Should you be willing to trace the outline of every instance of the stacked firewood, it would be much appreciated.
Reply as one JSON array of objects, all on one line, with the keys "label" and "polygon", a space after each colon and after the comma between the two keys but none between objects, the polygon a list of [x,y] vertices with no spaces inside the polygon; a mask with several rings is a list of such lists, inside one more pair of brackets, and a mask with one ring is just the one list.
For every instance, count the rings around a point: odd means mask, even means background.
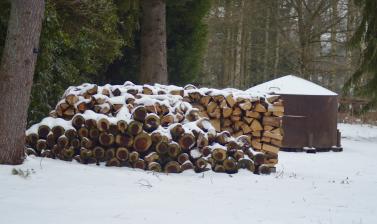
[{"label": "stacked firewood", "polygon": [[203,88],[199,89],[191,85],[184,88],[173,86],[156,85],[152,86],[146,85],[141,86],[127,82],[123,85],[113,86],[109,85],[101,86],[89,84],[69,88],[48,118],[33,126],[26,132],[26,153],[34,155],[65,160],[69,161],[74,160],[86,164],[94,163],[99,164],[103,163],[109,166],[124,166],[159,172],[177,173],[190,169],[200,172],[211,169],[217,172],[236,173],[241,167],[256,173],[269,173],[274,170],[274,166],[278,160],[277,154],[282,141],[281,122],[281,117],[284,111],[282,102],[278,96],[264,97],[256,97],[237,90],[219,90]]}]

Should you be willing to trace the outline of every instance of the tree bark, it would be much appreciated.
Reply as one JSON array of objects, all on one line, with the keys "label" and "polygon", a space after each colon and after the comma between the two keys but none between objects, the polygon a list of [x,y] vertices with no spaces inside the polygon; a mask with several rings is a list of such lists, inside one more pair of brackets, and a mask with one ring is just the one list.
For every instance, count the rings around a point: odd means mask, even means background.
[{"label": "tree bark", "polygon": [[25,132],[27,117],[27,111],[33,80],[33,76],[37,59],[37,55],[44,11],[45,4],[44,0],[12,0],[11,12],[8,25],[8,31],[1,62],[0,67],[0,95],[2,98],[4,106],[0,107],[0,164],[19,164],[23,162]]},{"label": "tree bark", "polygon": [[167,64],[166,41],[166,5],[165,0],[142,0],[141,3],[143,13],[141,27],[141,57],[140,80],[141,83],[157,83],[166,84],[168,83]]}]

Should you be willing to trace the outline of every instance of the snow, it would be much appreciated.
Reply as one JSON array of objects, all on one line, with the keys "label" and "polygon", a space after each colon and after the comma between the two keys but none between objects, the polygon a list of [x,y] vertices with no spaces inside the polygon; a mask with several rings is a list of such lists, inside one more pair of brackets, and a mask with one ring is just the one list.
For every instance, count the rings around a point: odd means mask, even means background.
[{"label": "snow", "polygon": [[[280,152],[276,174],[265,176],[253,175],[244,170],[237,174],[231,175],[208,172],[197,174],[189,170],[181,174],[160,174],[128,168],[119,168],[90,165],[82,165],[74,162],[28,157],[24,164],[19,166],[0,166],[0,209],[1,223],[21,224],[26,223],[31,224],[50,223],[59,224],[78,223],[84,224],[121,223],[177,223],[181,224],[196,223],[227,223],[298,224],[307,223],[320,224],[377,223],[377,162],[377,126],[338,124],[343,135],[342,144],[345,151],[338,153],[332,152],[312,154]],[[31,171],[30,177],[25,178],[10,174],[13,167]]]},{"label": "snow", "polygon": [[293,75],[288,75],[283,77],[272,80],[250,88],[246,92],[257,94],[257,93],[280,94],[306,95],[327,95],[325,96],[337,95],[337,93],[331,91],[323,87],[309,81]]}]

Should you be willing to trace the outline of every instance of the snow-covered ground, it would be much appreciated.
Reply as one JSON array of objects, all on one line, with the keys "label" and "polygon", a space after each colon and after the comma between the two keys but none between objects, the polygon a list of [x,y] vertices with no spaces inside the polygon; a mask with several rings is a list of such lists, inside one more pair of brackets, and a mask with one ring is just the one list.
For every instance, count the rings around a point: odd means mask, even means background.
[{"label": "snow-covered ground", "polygon": [[220,174],[209,172],[202,174],[187,172],[183,174],[158,174],[125,168],[112,168],[82,165],[55,160],[35,158],[28,158],[24,164],[16,167],[32,173],[26,178],[11,174],[12,166],[0,166],[0,223],[55,224],[136,223],[181,223],[272,223],[301,224],[305,223],[328,224],[346,223],[367,224],[377,223],[377,127],[341,124],[340,128],[344,137],[342,141],[345,152],[337,153],[332,152],[314,154],[281,152],[277,173],[269,176],[257,176],[244,171],[234,175]]}]

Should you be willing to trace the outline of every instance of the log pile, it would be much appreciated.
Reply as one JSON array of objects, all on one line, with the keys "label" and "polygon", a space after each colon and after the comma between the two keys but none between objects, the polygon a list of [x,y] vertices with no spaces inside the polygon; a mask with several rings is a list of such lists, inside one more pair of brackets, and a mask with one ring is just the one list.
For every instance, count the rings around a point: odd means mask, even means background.
[{"label": "log pile", "polygon": [[100,86],[88,84],[69,88],[49,116],[26,131],[26,142],[25,149],[27,154],[71,161],[75,160],[84,164],[105,164],[109,166],[124,166],[159,172],[178,173],[189,169],[199,172],[211,169],[217,172],[236,173],[240,168],[256,173],[267,174],[274,171],[274,166],[278,161],[278,152],[282,142],[281,117],[284,112],[283,103],[279,96],[260,97],[238,90],[221,90],[200,88],[190,85],[183,88],[175,86],[156,85],[135,85],[127,81],[124,85],[110,85]]}]

